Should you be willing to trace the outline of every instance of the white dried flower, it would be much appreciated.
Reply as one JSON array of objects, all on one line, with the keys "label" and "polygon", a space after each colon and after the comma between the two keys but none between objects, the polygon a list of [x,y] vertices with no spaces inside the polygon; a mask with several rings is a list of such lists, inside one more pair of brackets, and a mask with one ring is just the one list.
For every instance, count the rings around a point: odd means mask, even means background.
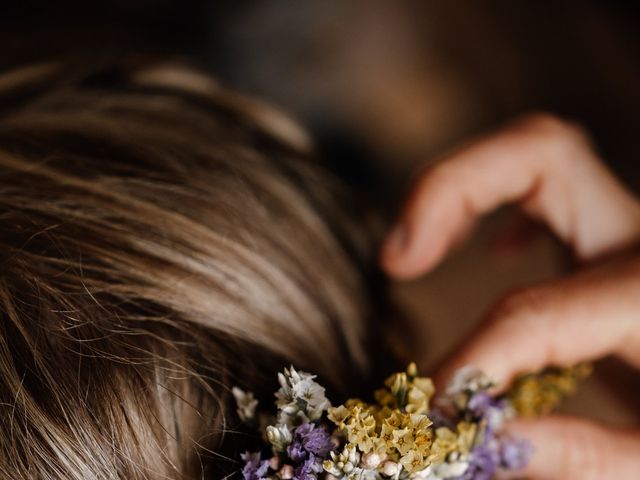
[{"label": "white dried flower", "polygon": [[443,479],[456,478],[461,476],[468,470],[469,464],[467,461],[459,460],[457,461],[448,461],[434,467],[433,472],[433,479]]},{"label": "white dried flower", "polygon": [[456,372],[446,389],[445,394],[439,400],[440,407],[447,408],[454,406],[460,410],[466,410],[468,407],[468,403],[471,398],[476,392],[485,391],[496,385],[495,382],[489,377],[476,368],[469,366],[465,366]]},{"label": "white dried flower", "polygon": [[251,421],[255,418],[255,414],[258,403],[258,401],[251,392],[246,392],[237,387],[232,387],[232,393],[235,399],[237,407],[237,412],[240,419],[245,422]]},{"label": "white dried flower", "polygon": [[347,476],[348,480],[377,480],[378,476],[377,471],[372,469],[360,468],[356,468]]},{"label": "white dried flower", "polygon": [[317,420],[322,416],[323,412],[331,406],[325,395],[325,389],[314,380],[315,376],[305,372],[298,372],[292,367],[277,375],[281,386],[276,395],[276,404],[280,411],[279,421],[290,426],[296,425],[304,422]]},{"label": "white dried flower", "polygon": [[360,455],[355,445],[351,444],[347,444],[343,449],[341,453],[330,452],[331,460],[328,460],[323,463],[323,467],[325,471],[339,479],[344,479],[351,478],[350,475],[359,473],[357,466],[360,460]]},{"label": "white dried flower", "polygon": [[331,452],[331,460],[325,461],[322,465],[328,474],[338,480],[377,480],[379,477],[378,472],[373,468],[367,468],[364,464],[360,462],[361,457],[355,445],[351,444],[347,444],[342,451],[342,453]]},{"label": "white dried flower", "polygon": [[469,465],[467,457],[456,452],[450,454],[445,462],[431,465],[424,469],[411,475],[411,480],[447,480],[460,477],[466,472],[469,467]]},{"label": "white dried flower", "polygon": [[266,435],[267,439],[276,451],[281,452],[285,451],[287,447],[292,441],[292,434],[287,425],[279,424],[275,426],[271,425],[266,428]]},{"label": "white dried flower", "polygon": [[480,390],[486,390],[494,386],[496,384],[488,376],[476,368],[469,366],[465,366],[456,372],[446,389],[446,394],[450,396],[454,396],[461,393],[474,393]]}]

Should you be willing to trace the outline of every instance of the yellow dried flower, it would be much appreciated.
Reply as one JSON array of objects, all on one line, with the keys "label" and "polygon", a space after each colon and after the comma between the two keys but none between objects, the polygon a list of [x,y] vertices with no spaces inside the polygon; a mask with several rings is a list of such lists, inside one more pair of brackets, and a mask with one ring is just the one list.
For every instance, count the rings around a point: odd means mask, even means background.
[{"label": "yellow dried flower", "polygon": [[477,424],[466,422],[461,422],[457,424],[457,442],[459,450],[460,451],[465,454],[468,454],[472,448],[475,442],[476,436],[478,432],[478,428]]},{"label": "yellow dried flower", "polygon": [[[430,378],[419,377],[416,365],[411,363],[405,372],[396,373],[385,380],[386,387],[374,392],[375,403],[368,404],[359,399],[351,399],[341,406],[328,409],[328,417],[346,437],[351,450],[344,450],[344,459],[337,457],[325,464],[325,470],[335,476],[339,473],[346,479],[360,467],[345,460],[351,453],[361,456],[363,464],[384,467],[390,472],[402,467],[410,475],[423,470],[433,464],[435,468],[445,462],[455,462],[471,453],[474,447],[482,440],[486,427],[485,423],[459,422],[454,430],[444,427],[435,430],[428,414],[435,387]],[[518,412],[525,415],[535,412],[545,412],[557,404],[562,397],[574,390],[578,382],[588,374],[588,368],[576,367],[571,369],[559,369],[549,370],[539,375],[530,375],[519,379],[509,398]],[[470,394],[466,392],[465,408]]]},{"label": "yellow dried flower", "polygon": [[410,450],[404,455],[400,458],[400,462],[405,469],[410,473],[414,473],[418,471],[422,470],[428,466],[429,464],[422,455],[418,452],[414,450]]},{"label": "yellow dried flower", "polygon": [[408,392],[407,399],[407,403],[404,409],[409,413],[427,413],[429,409],[429,397],[421,390],[415,387],[410,387]]},{"label": "yellow dried flower", "polygon": [[415,362],[411,362],[408,366],[406,372],[407,370],[407,375],[412,379],[418,376],[418,369],[416,364]]},{"label": "yellow dried flower", "polygon": [[412,414],[403,416],[405,420],[404,424],[409,428],[415,431],[420,431],[428,429],[433,423],[427,415],[421,414]]},{"label": "yellow dried flower", "polygon": [[372,405],[367,404],[358,399],[351,399],[342,406],[329,409],[328,417],[340,430],[345,432],[348,441],[364,454],[374,454],[393,462],[399,462],[403,459],[403,464],[410,465],[410,469],[423,469],[428,466],[434,437],[432,423],[427,415],[431,398],[436,391],[430,379],[417,376],[417,368],[414,363],[408,367],[406,372],[401,372],[388,377],[385,382],[386,387],[375,392],[376,403]]},{"label": "yellow dried flower", "polygon": [[431,378],[425,377],[416,377],[411,381],[411,385],[416,388],[423,392],[424,394],[430,398],[435,394],[435,387],[433,382]]},{"label": "yellow dried flower", "polygon": [[376,437],[375,429],[376,425],[375,419],[368,410],[359,406],[355,406],[350,409],[349,419],[345,426],[347,437],[350,443],[356,444],[361,452],[366,453],[373,449],[374,444],[373,441]]},{"label": "yellow dried flower", "polygon": [[436,436],[432,444],[430,454],[428,458],[429,462],[436,463],[440,463],[445,461],[446,457],[457,449],[457,438],[455,432],[446,427],[441,427],[436,429],[435,436]]},{"label": "yellow dried flower", "polygon": [[382,425],[380,433],[378,440],[380,444],[384,446],[387,455],[392,456],[395,451],[395,447],[393,433],[396,428],[386,423]]},{"label": "yellow dried flower", "polygon": [[371,452],[376,454],[380,456],[380,458],[385,459],[392,457],[390,456],[396,457],[394,450],[388,446],[387,442],[383,438],[381,435],[376,437],[372,439],[373,446]]},{"label": "yellow dried flower", "polygon": [[518,378],[509,394],[509,398],[514,408],[519,415],[525,417],[539,416],[550,413],[565,397],[574,392],[581,381],[590,375],[592,368],[590,364],[581,364],[573,367],[548,369],[539,374],[525,375]]},{"label": "yellow dried flower", "polygon": [[400,412],[396,409],[392,409],[386,406],[380,408],[375,408],[370,412],[374,417],[376,421],[376,432],[379,433],[383,424],[388,420],[386,419],[392,418],[395,414],[395,412]]},{"label": "yellow dried flower", "polygon": [[409,451],[414,449],[414,442],[413,435],[411,430],[407,428],[397,429],[392,432],[393,440],[393,444],[398,451],[399,451],[401,455],[405,455]]},{"label": "yellow dried flower", "polygon": [[425,415],[411,415],[411,426],[413,430],[414,442],[414,448],[424,456],[429,456],[431,446],[433,442],[433,432],[431,420]]},{"label": "yellow dried flower", "polygon": [[381,406],[386,406],[392,408],[397,408],[396,398],[388,389],[384,388],[383,389],[379,389],[374,392],[374,397],[377,403]]},{"label": "yellow dried flower", "polygon": [[345,407],[350,408],[358,406],[361,407],[365,407],[366,405],[367,404],[360,399],[356,398],[351,398],[346,401],[344,405]]},{"label": "yellow dried flower", "polygon": [[343,405],[336,407],[332,407],[328,409],[328,419],[331,421],[341,430],[345,429],[346,425],[346,421],[350,418],[351,414],[351,410]]},{"label": "yellow dried flower", "polygon": [[408,386],[408,380],[406,372],[400,372],[392,375],[386,379],[385,384],[389,389],[392,395],[395,397],[397,406],[402,407],[405,405]]}]

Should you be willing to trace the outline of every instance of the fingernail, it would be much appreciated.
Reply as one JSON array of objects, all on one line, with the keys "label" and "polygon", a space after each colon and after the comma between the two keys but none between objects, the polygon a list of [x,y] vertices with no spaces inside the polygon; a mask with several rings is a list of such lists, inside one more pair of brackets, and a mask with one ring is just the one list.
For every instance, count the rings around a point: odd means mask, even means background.
[{"label": "fingernail", "polygon": [[384,251],[387,256],[391,256],[393,257],[398,255],[404,251],[407,245],[408,237],[407,230],[404,224],[401,223],[395,226],[392,230],[385,243]]}]

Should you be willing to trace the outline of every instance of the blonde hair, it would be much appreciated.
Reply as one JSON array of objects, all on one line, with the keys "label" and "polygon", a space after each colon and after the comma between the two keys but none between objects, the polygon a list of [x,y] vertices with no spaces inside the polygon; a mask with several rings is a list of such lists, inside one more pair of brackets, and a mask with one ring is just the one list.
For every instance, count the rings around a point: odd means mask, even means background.
[{"label": "blonde hair", "polygon": [[228,392],[233,383],[260,390],[278,368],[290,362],[315,372],[337,390],[368,375],[367,330],[372,327],[370,279],[373,251],[357,201],[304,152],[306,138],[285,117],[200,78],[199,88],[184,89],[172,75],[152,74],[153,69],[121,67],[84,71],[51,63],[0,76],[0,414],[0,477],[13,479],[218,478],[238,467],[225,465],[222,457],[235,455],[243,440],[229,433],[234,425],[226,420],[233,409]]}]

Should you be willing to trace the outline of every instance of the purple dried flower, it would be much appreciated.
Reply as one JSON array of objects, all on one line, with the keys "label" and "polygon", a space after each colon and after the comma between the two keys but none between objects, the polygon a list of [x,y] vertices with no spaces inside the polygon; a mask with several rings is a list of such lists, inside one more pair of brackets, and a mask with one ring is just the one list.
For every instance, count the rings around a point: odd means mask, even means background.
[{"label": "purple dried flower", "polygon": [[308,459],[310,455],[324,459],[333,448],[333,444],[330,436],[323,428],[311,423],[305,423],[296,428],[293,433],[293,440],[287,450],[289,457],[296,462],[303,462]]},{"label": "purple dried flower", "polygon": [[261,460],[260,452],[249,453],[251,452],[246,452],[241,455],[242,460],[246,462],[242,470],[242,473],[244,480],[262,480],[265,478],[269,468],[269,460]]},{"label": "purple dried flower", "polygon": [[506,438],[501,442],[500,451],[500,463],[503,468],[511,470],[518,470],[524,468],[527,464],[533,452],[533,446],[527,441],[522,439]]},{"label": "purple dried flower", "polygon": [[493,477],[498,467],[500,461],[500,457],[493,445],[494,442],[486,442],[473,449],[469,462],[469,466],[466,471],[460,479],[461,480],[491,480]]},{"label": "purple dried flower", "polygon": [[323,469],[321,462],[321,459],[317,459],[313,454],[309,454],[308,458],[295,469],[293,480],[317,480],[317,474],[321,473]]},{"label": "purple dried flower", "polygon": [[470,457],[468,469],[459,480],[491,480],[498,469],[515,470],[521,469],[525,467],[532,452],[532,448],[528,441],[506,437],[502,437],[496,438],[494,433],[488,433],[482,443],[472,450]]},{"label": "purple dried flower", "polygon": [[305,450],[301,444],[296,442],[291,444],[287,449],[288,457],[295,462],[304,462],[309,455],[309,453]]},{"label": "purple dried flower", "polygon": [[293,433],[293,438],[291,443],[287,449],[287,453],[291,460],[297,464],[294,475],[294,480],[316,480],[317,474],[323,472],[322,462],[334,447],[331,437],[327,431],[313,423],[304,423],[296,428]]},{"label": "purple dried flower", "polygon": [[492,407],[495,401],[486,391],[480,391],[473,394],[470,398],[468,402],[467,407],[473,414],[479,417],[483,415],[486,412],[488,408]]},{"label": "purple dried flower", "polygon": [[492,410],[505,410],[507,406],[507,402],[502,398],[496,398],[492,396],[485,391],[480,391],[473,394],[470,398],[467,407],[476,417],[483,417],[488,414]]},{"label": "purple dried flower", "polygon": [[467,405],[468,411],[478,420],[484,419],[486,422],[487,433],[502,430],[504,423],[508,417],[508,402],[503,398],[497,398],[493,397],[484,391],[479,391],[472,395]]}]

